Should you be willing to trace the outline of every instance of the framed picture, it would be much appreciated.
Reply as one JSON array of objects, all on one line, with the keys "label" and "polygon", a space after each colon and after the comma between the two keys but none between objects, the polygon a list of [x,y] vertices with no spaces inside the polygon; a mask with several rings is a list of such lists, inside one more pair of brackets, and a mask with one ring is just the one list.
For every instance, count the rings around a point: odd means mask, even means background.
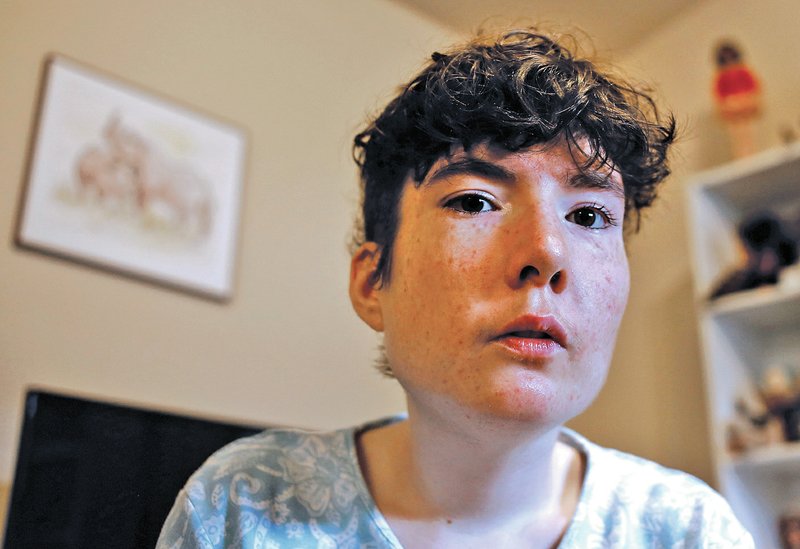
[{"label": "framed picture", "polygon": [[46,61],[35,131],[33,136],[27,174],[27,182],[17,227],[17,245],[220,300],[228,300],[232,294],[241,205],[246,139],[243,130],[99,72],[64,56],[52,55]]}]

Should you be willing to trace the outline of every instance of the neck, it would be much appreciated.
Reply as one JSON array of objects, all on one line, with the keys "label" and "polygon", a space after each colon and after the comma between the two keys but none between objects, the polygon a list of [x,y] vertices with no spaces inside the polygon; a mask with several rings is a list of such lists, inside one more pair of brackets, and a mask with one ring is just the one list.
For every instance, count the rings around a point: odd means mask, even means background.
[{"label": "neck", "polygon": [[443,519],[468,523],[477,528],[539,519],[571,516],[580,488],[582,472],[579,455],[570,447],[558,441],[559,427],[537,430],[510,422],[495,422],[491,420],[452,421],[429,417],[409,401],[409,420],[377,431],[372,435],[374,444],[369,445],[369,432],[365,438],[365,473],[376,501],[385,515],[407,520],[429,521]]}]

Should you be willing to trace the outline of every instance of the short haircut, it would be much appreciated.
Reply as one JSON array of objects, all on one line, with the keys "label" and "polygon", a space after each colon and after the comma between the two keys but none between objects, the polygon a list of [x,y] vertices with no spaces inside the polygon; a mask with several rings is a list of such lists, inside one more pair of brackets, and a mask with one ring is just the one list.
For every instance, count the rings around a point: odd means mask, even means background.
[{"label": "short haircut", "polygon": [[653,202],[658,184],[669,174],[666,158],[675,133],[675,119],[670,115],[663,119],[648,93],[600,71],[588,59],[582,59],[548,36],[530,28],[476,39],[447,53],[434,53],[430,62],[414,77],[373,121],[354,139],[353,156],[360,169],[362,189],[361,223],[353,240],[355,247],[368,240],[377,243],[381,254],[371,281],[377,285],[390,283],[393,244],[399,219],[399,204],[404,183],[410,175],[416,185],[421,184],[434,162],[462,146],[465,150],[484,143],[513,152],[562,137],[572,146],[580,139],[587,139],[593,155],[580,165],[584,170],[602,163],[620,172],[625,190],[626,222],[634,211],[638,229],[640,210]]}]

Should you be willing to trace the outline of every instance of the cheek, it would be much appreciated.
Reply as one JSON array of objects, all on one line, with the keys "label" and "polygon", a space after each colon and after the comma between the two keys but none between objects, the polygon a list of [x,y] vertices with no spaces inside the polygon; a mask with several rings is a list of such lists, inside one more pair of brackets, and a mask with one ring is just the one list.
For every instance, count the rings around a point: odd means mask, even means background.
[{"label": "cheek", "polygon": [[[398,244],[392,279],[391,295],[386,301],[384,343],[388,354],[395,363],[396,373],[401,375],[400,370],[413,364],[440,364],[447,361],[454,367],[461,363],[459,357],[470,350],[470,331],[466,319],[474,318],[475,308],[480,306],[481,287],[489,285],[492,261],[487,258],[487,244],[479,232],[473,231],[468,235],[458,230],[441,231],[429,226],[424,238],[413,237]],[[438,367],[414,374],[430,379],[442,374]],[[463,382],[469,382],[466,371],[462,373],[456,372]],[[447,384],[450,378],[443,378],[441,382]]]},{"label": "cheek", "polygon": [[627,304],[628,290],[628,283],[627,270],[607,273],[605,277],[606,287],[609,291],[603,294],[597,308],[598,314],[595,325],[596,344],[606,351],[602,354],[610,361],[619,327]]},{"label": "cheek", "polygon": [[492,291],[498,281],[498,267],[504,262],[499,256],[508,248],[506,231],[497,226],[497,222],[475,220],[475,222],[455,224],[446,231],[433,253],[442,258],[444,263],[436,272],[440,281],[455,293],[464,294],[464,298],[470,297],[483,296]]},{"label": "cheek", "polygon": [[623,253],[606,253],[601,256],[596,256],[590,261],[583,262],[585,269],[578,277],[580,281],[580,292],[579,301],[584,314],[582,315],[590,325],[586,327],[588,332],[604,338],[616,334],[627,304],[630,283],[627,259]]},{"label": "cheek", "polygon": [[468,296],[479,295],[481,287],[488,284],[493,280],[490,276],[493,267],[498,262],[493,260],[492,255],[497,246],[491,239],[491,225],[487,223],[478,223],[468,224],[463,222],[434,228],[426,234],[424,239],[416,239],[412,250],[404,254],[404,268],[409,289],[414,285],[415,289],[431,297],[452,300],[451,306],[457,308],[469,302]]},{"label": "cheek", "polygon": [[610,272],[605,273],[605,287],[611,290],[606,293],[606,300],[604,306],[606,313],[610,319],[620,319],[624,313],[627,303],[629,292],[629,273],[627,267],[627,263],[625,263],[625,268],[620,267]]}]

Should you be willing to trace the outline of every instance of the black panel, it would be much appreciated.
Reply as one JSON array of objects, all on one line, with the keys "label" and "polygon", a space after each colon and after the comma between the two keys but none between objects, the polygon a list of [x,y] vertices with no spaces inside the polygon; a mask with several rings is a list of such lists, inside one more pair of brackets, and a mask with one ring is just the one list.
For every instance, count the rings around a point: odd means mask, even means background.
[{"label": "black panel", "polygon": [[16,471],[11,497],[4,545],[5,549],[106,548],[124,548],[137,549],[154,547],[161,527],[180,488],[209,455],[232,440],[260,432],[264,427],[231,424],[110,404],[39,391],[30,391],[27,396]]}]

